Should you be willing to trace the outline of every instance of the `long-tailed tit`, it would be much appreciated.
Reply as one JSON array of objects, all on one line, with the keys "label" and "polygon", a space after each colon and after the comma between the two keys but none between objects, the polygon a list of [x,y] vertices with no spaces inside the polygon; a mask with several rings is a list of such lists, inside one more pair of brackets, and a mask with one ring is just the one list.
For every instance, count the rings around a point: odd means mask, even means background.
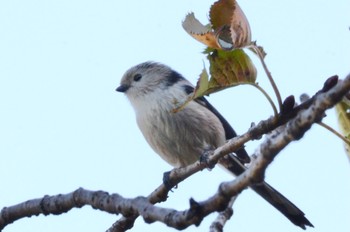
[{"label": "long-tailed tit", "polygon": [[[235,137],[236,133],[229,124],[211,104],[203,97],[197,99],[189,103],[180,111],[176,113],[172,112],[176,103],[183,102],[194,89],[193,85],[181,75],[169,67],[159,63],[151,62],[145,62],[130,68],[122,77],[120,86],[115,90],[119,92],[124,92],[134,108],[138,125],[145,138],[154,151],[159,154],[162,158],[174,167],[181,167],[189,165],[197,161],[207,148],[216,148],[224,144],[226,140]],[[262,184],[252,186],[252,189],[265,199],[289,219],[292,223],[305,229],[305,226],[313,226],[304,215],[304,213],[285,197],[265,182],[260,183]],[[243,162],[248,161],[249,157],[243,147],[232,154],[226,156],[220,164],[235,175],[239,175],[244,172],[245,168]]]}]

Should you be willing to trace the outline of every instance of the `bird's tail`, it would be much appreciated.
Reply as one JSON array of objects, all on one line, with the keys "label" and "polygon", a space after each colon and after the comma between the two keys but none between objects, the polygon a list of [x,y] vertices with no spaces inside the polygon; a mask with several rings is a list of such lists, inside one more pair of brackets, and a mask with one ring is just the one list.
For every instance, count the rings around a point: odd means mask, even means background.
[{"label": "bird's tail", "polygon": [[[306,226],[314,227],[313,226],[310,221],[306,218],[304,213],[296,206],[290,201],[280,193],[267,183],[263,181],[264,182],[254,185],[250,186],[252,189],[267,201],[284,215],[293,223],[303,229],[306,229]],[[222,165],[236,176],[242,174],[246,170],[245,166],[241,163],[237,157],[233,155],[229,155],[223,159],[220,163]]]}]

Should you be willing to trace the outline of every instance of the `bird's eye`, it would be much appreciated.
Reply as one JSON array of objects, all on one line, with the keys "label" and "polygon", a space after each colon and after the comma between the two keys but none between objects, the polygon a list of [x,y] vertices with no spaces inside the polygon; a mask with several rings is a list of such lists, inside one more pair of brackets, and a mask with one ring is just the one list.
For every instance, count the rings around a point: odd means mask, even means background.
[{"label": "bird's eye", "polygon": [[133,81],[137,81],[141,80],[142,76],[142,75],[138,73],[139,74],[135,74],[133,78],[135,80]]}]

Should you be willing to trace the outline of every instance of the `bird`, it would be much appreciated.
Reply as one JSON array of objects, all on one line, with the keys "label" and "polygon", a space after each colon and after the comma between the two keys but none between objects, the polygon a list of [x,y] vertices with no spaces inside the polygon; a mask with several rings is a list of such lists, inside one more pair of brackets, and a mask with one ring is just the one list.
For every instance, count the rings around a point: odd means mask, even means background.
[{"label": "bird", "polygon": [[[237,134],[228,122],[209,102],[205,97],[200,97],[189,102],[183,109],[178,112],[174,113],[175,104],[184,102],[194,90],[194,86],[182,75],[168,66],[158,62],[146,61],[128,69],[122,77],[119,85],[115,90],[119,92],[124,93],[131,104],[135,112],[137,124],[145,139],[153,150],[163,159],[175,168],[184,167],[198,161],[208,148],[216,148],[224,144],[229,139],[236,137]],[[307,226],[314,227],[302,211],[274,188],[264,181],[250,187],[258,194],[278,210],[294,224],[305,230]],[[249,156],[243,146],[231,154],[227,155],[221,165],[230,171],[233,175],[237,176],[243,173],[246,169],[244,164],[250,161]]]}]

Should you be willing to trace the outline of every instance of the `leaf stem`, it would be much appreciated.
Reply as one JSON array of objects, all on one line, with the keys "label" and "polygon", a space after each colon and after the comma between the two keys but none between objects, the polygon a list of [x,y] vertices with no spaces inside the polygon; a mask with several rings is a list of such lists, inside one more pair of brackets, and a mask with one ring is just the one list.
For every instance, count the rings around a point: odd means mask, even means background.
[{"label": "leaf stem", "polygon": [[272,107],[274,112],[274,116],[277,117],[278,113],[277,109],[274,103],[270,97],[264,89],[257,84],[255,83],[248,83],[248,84],[253,86],[257,88],[267,99]]},{"label": "leaf stem", "polygon": [[342,135],[337,131],[328,125],[322,122],[319,122],[318,124],[326,129],[331,132],[342,140],[348,145],[350,145],[350,140],[345,137]]},{"label": "leaf stem", "polygon": [[259,58],[261,62],[265,72],[275,93],[278,103],[280,112],[282,108],[282,101],[280,93],[277,87],[276,83],[275,83],[270,71],[268,69],[266,64],[264,60],[264,56],[261,52],[259,48],[254,44],[255,45],[251,45],[252,49],[255,51]]}]

